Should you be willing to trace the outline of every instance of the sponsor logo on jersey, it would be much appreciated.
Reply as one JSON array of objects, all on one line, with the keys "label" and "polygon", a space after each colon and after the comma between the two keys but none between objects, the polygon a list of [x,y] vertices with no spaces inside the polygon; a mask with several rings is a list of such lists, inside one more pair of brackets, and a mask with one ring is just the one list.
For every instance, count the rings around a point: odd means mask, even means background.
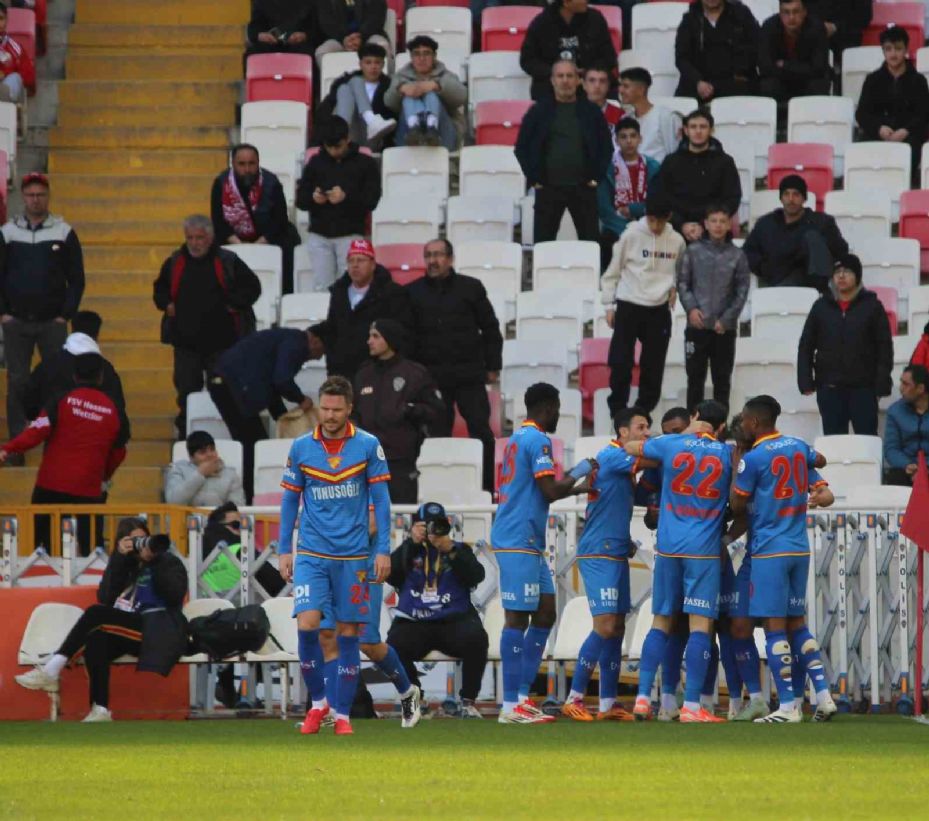
[{"label": "sponsor logo on jersey", "polygon": [[342,461],[342,458],[338,456],[330,456],[326,460],[331,469],[335,470],[339,467]]},{"label": "sponsor logo on jersey", "polygon": [[324,501],[336,499],[356,497],[360,495],[360,486],[355,482],[346,484],[323,486],[312,486],[310,489],[314,501]]}]

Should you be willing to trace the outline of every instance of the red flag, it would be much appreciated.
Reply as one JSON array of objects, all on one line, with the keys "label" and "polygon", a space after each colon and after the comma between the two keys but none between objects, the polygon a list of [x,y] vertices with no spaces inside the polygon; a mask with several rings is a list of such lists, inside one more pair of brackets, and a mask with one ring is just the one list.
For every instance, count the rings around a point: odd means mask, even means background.
[{"label": "red flag", "polygon": [[917,469],[914,479],[912,491],[903,520],[900,532],[918,546],[922,551],[929,551],[929,474],[924,453],[919,450],[918,457]]}]

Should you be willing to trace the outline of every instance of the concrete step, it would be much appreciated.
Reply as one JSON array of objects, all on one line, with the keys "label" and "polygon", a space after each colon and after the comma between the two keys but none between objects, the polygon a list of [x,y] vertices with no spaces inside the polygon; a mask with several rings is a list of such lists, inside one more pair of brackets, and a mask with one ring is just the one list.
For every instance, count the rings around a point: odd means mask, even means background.
[{"label": "concrete step", "polygon": [[[173,441],[176,435],[176,429],[174,425],[174,418],[176,414],[176,408],[172,408],[170,412],[160,415],[141,415],[133,414],[131,418],[132,442],[137,443],[149,441],[168,442]],[[30,467],[39,465],[41,450],[37,449],[26,455],[26,465]],[[5,434],[8,429],[5,418],[0,415],[0,430]],[[1,475],[5,469],[0,469]]]},{"label": "concrete step", "polygon": [[140,54],[136,51],[135,56],[117,56],[89,54],[68,54],[65,66],[66,80],[149,80],[155,77],[168,81],[182,81],[187,78],[206,77],[213,79],[238,80],[242,75],[242,50],[211,50],[207,55],[198,51],[182,55],[156,54]]},{"label": "concrete step", "polygon": [[189,126],[222,126],[228,128],[235,118],[234,106],[224,103],[200,106],[187,103],[183,103],[175,106],[163,105],[148,108],[120,107],[110,104],[90,107],[70,104],[59,108],[57,116],[57,125],[63,127],[87,127],[92,126],[107,127],[144,126],[162,128],[164,124],[181,122]]},{"label": "concrete step", "polygon": [[[156,341],[150,342],[139,342],[111,341],[101,338],[101,345],[105,350],[106,356],[118,371],[131,369],[158,368],[173,368],[173,349]],[[102,336],[105,337],[108,323],[104,323]],[[139,413],[144,413],[144,409],[140,409]]]},{"label": "concrete step", "polygon": [[177,411],[175,394],[173,388],[163,391],[126,394],[126,408],[130,421],[134,418],[136,414],[140,414],[164,416],[175,415]]},{"label": "concrete step", "polygon": [[[85,268],[92,272],[98,271],[102,273],[130,271],[134,272],[151,271],[151,281],[156,277],[161,265],[169,254],[164,248],[147,245],[131,245],[115,246],[90,244],[82,237],[82,243]],[[176,246],[180,246],[183,240],[181,231],[179,226]]]},{"label": "concrete step", "polygon": [[173,48],[195,47],[199,50],[237,48],[242,51],[245,35],[242,25],[203,25],[179,25],[175,26],[134,24],[116,25],[108,23],[90,23],[78,22],[71,26],[68,35],[69,50],[75,52],[79,50],[123,48],[139,50],[143,48],[166,46]]},{"label": "concrete step", "polygon": [[[163,476],[162,470],[157,467],[140,467],[124,466],[117,471],[110,489],[108,499],[110,503],[141,503],[148,504],[160,502],[162,498]],[[22,505],[29,504],[37,472],[36,468],[25,467],[21,468],[0,468],[0,496],[7,505]]]},{"label": "concrete step", "polygon": [[85,294],[81,303],[81,308],[96,311],[104,318],[104,331],[110,322],[121,320],[147,321],[152,314],[160,319],[160,315],[152,300],[151,281],[147,288],[134,294],[96,296]]},{"label": "concrete step", "polygon": [[56,174],[54,182],[55,186],[54,195],[56,204],[62,200],[109,200],[144,199],[150,202],[168,201],[190,197],[195,193],[206,191],[208,197],[215,173],[193,175],[103,175],[81,174]]},{"label": "concrete step", "polygon": [[155,149],[226,148],[230,143],[229,127],[203,127],[169,126],[157,129],[143,126],[123,126],[104,129],[92,127],[59,127],[52,128],[49,134],[49,149],[61,148],[114,149],[134,148]]},{"label": "concrete step", "polygon": [[[118,371],[123,386],[124,394],[128,397],[139,395],[146,395],[156,391],[173,395],[173,372],[171,368],[123,368]],[[7,373],[5,368],[0,370],[0,402],[5,408],[7,381]],[[112,346],[101,342],[103,355],[108,357]]]},{"label": "concrete step", "polygon": [[58,92],[60,104],[93,106],[112,103],[119,106],[144,108],[166,104],[217,104],[221,102],[234,105],[239,100],[239,83],[222,80],[209,71],[206,76],[214,79],[210,81],[169,81],[156,79],[144,80],[69,80],[59,84]]},{"label": "concrete step", "polygon": [[183,175],[215,175],[228,166],[228,155],[225,147],[221,149],[124,150],[83,150],[55,149],[49,152],[48,166],[50,174],[98,174],[128,176],[163,176],[167,178]]},{"label": "concrete step", "polygon": [[104,318],[104,324],[101,332],[100,339],[102,344],[112,342],[124,342],[137,343],[156,342],[160,340],[160,329],[161,315],[151,302],[149,307],[144,313],[131,317],[111,317],[102,311],[98,311]]},{"label": "concrete step", "polygon": [[136,440],[134,436],[127,446],[127,456],[123,467],[156,467],[169,465],[171,459],[171,450],[173,441],[168,439],[148,440]]},{"label": "concrete step", "polygon": [[224,0],[220,3],[210,0],[78,0],[74,19],[79,23],[163,26],[174,26],[245,25],[249,18],[249,0]]},{"label": "concrete step", "polygon": [[83,299],[85,303],[95,297],[124,296],[133,296],[144,293],[148,295],[149,301],[154,279],[157,272],[147,271],[105,271],[93,270],[86,275],[85,288]]},{"label": "concrete step", "polygon": [[163,200],[142,200],[128,196],[124,200],[117,202],[113,200],[84,200],[70,197],[60,198],[56,196],[56,207],[75,220],[104,221],[117,215],[120,221],[139,221],[155,217],[163,221],[174,220],[176,238],[179,244],[182,238],[182,220],[193,213],[209,213],[209,187],[201,187],[199,191],[195,189],[187,199]]},{"label": "concrete step", "polygon": [[[178,221],[117,222],[111,221],[105,222],[85,221],[77,219],[69,221],[82,240],[92,244],[111,245],[133,245],[146,244],[179,247],[182,236],[182,227]],[[168,254],[164,252],[162,259]]]}]

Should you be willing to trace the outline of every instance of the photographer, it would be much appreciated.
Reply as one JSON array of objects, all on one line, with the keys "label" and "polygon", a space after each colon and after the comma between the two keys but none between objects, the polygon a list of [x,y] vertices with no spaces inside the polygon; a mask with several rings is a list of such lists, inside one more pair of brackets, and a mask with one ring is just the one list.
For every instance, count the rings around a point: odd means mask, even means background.
[{"label": "photographer", "polygon": [[411,534],[391,556],[391,573],[386,581],[398,591],[399,601],[387,641],[397,652],[412,683],[421,686],[414,663],[434,650],[462,659],[462,718],[482,718],[474,703],[479,692],[488,653],[488,636],[470,599],[470,591],[484,579],[485,572],[469,545],[451,540],[449,520],[442,505],[429,501],[421,506],[415,515]]},{"label": "photographer", "polygon": [[16,678],[17,683],[28,689],[58,692],[60,671],[83,654],[90,683],[91,710],[83,721],[87,723],[112,721],[109,709],[109,665],[115,659],[125,654],[138,656],[137,670],[153,672],[166,676],[187,648],[186,621],[180,609],[188,588],[187,572],[183,562],[168,551],[170,544],[169,536],[159,534],[151,537],[144,519],[126,518],[119,522],[116,533],[116,548],[110,558],[97,592],[98,603],[87,608],[57,651],[46,664]]}]

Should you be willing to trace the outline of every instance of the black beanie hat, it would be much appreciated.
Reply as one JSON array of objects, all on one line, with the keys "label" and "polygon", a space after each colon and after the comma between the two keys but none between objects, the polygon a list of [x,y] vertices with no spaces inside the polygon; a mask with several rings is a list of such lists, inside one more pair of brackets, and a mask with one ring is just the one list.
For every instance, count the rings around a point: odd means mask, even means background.
[{"label": "black beanie hat", "polygon": [[804,178],[796,174],[789,174],[780,181],[779,188],[779,194],[781,197],[786,190],[791,189],[799,191],[805,199],[808,195],[808,187]]},{"label": "black beanie hat", "polygon": [[840,269],[846,269],[851,271],[854,275],[856,279],[856,283],[860,284],[862,280],[862,265],[859,257],[853,254],[845,254],[836,258],[834,265],[834,272]]},{"label": "black beanie hat", "polygon": [[405,340],[405,330],[402,324],[395,320],[387,318],[375,319],[371,324],[371,328],[377,330],[379,334],[383,337],[392,350],[398,351],[402,350]]}]

